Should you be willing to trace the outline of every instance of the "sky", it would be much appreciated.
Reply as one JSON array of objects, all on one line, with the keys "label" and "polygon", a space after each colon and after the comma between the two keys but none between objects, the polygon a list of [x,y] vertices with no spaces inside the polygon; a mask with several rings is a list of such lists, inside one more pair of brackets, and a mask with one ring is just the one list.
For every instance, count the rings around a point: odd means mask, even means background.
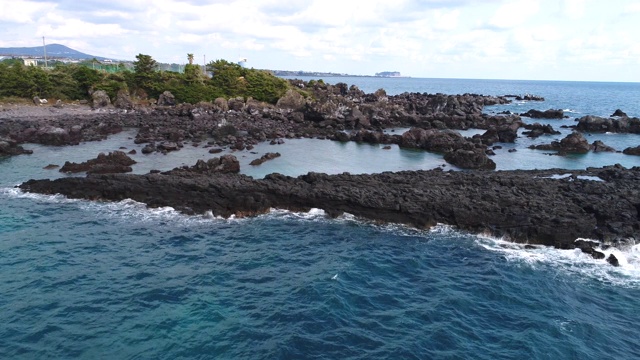
[{"label": "sky", "polygon": [[30,0],[0,0],[0,47],[28,47],[41,45],[44,35],[48,44],[58,43],[92,55],[134,61],[137,54],[151,55],[158,62],[185,64],[188,53],[193,53],[198,64],[218,59],[233,61],[247,58],[247,66],[262,69],[315,71],[367,75],[385,71],[399,71],[405,76],[431,78],[504,79],[640,82],[640,1],[614,0],[338,0],[153,0],[72,0],[52,1]]}]

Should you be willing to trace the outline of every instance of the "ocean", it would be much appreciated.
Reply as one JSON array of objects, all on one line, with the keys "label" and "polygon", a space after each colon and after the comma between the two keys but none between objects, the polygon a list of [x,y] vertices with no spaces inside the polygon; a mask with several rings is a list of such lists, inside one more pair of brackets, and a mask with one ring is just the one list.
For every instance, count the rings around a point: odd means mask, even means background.
[{"label": "ocean", "polygon": [[[443,224],[426,231],[393,224],[371,223],[346,214],[334,220],[318,208],[302,214],[274,209],[268,214],[244,219],[210,219],[203,216],[184,216],[170,208],[150,209],[133,201],[104,203],[22,193],[13,186],[29,179],[68,176],[43,166],[85,160],[120,147],[141,150],[133,141],[135,131],[130,129],[102,141],[61,148],[27,144],[35,153],[0,159],[0,358],[5,359],[522,359],[640,359],[640,245],[602,251],[615,254],[622,266],[616,268],[574,250],[530,249],[498,239],[462,232]],[[586,114],[607,116],[619,108],[631,116],[640,116],[640,84],[573,82],[349,77],[324,79],[327,83],[346,82],[369,92],[384,87],[390,95],[404,92],[504,94],[533,94],[545,97],[545,102],[522,102],[486,108],[487,112],[563,109],[570,119],[534,121],[550,123],[564,134],[531,140],[523,137],[495,152],[498,169],[580,169],[619,163],[627,167],[640,165],[640,158],[617,153],[562,156],[526,149],[529,144],[547,143],[565,136],[571,130],[559,128]],[[279,145],[261,144],[251,151],[236,152],[243,173],[259,178],[273,171],[295,176],[311,171],[365,173],[411,169],[453,168],[437,154],[374,145],[302,139]],[[171,154],[135,155],[134,173],[145,173],[152,169],[166,170],[212,157],[205,149],[188,146]],[[640,145],[640,135],[586,134],[589,141],[601,140],[617,149]],[[278,151],[283,155],[256,168],[247,164],[267,151]]]}]

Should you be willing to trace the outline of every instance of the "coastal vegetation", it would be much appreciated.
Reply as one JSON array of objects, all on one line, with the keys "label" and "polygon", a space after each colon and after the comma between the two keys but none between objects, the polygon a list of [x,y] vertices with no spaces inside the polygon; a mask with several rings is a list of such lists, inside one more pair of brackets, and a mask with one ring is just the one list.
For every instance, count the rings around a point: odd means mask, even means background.
[{"label": "coastal vegetation", "polygon": [[156,98],[165,91],[170,91],[180,103],[196,103],[204,101],[212,101],[219,97],[229,98],[236,97],[250,98],[274,104],[291,87],[286,80],[280,78],[265,70],[249,69],[225,60],[210,61],[204,68],[193,63],[193,54],[187,54],[188,63],[184,67],[184,72],[165,71],[159,70],[158,63],[150,55],[138,54],[131,70],[123,66],[114,66],[114,71],[96,70],[94,64],[91,60],[78,64],[55,63],[51,68],[24,65],[21,59],[8,59],[0,62],[0,99],[13,98],[52,98],[66,100],[87,100],[93,91],[104,90],[114,102],[119,91],[124,90],[137,100],[145,100]]}]

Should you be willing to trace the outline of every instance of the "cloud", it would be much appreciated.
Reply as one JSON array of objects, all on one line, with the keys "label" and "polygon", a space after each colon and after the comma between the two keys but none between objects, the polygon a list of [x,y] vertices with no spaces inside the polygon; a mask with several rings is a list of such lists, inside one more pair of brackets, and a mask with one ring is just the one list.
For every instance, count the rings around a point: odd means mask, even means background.
[{"label": "cloud", "polygon": [[33,23],[35,18],[36,18],[41,14],[53,9],[52,5],[48,3],[40,3],[31,1],[15,0],[13,1],[6,1],[0,2],[0,21],[3,22],[2,29],[9,24],[7,23],[22,24],[26,24]]},{"label": "cloud", "polygon": [[413,75],[434,76],[429,71],[436,71],[438,76],[461,76],[475,71],[496,76],[506,71],[510,74],[520,74],[520,69],[535,69],[539,75],[547,69],[580,63],[587,67],[618,63],[638,65],[639,51],[634,35],[640,30],[634,15],[640,12],[639,1],[621,0],[616,6],[593,0],[400,0],[394,2],[379,0],[162,0],[151,2],[140,0],[13,0],[0,3],[0,46],[37,46],[44,35],[48,43],[59,42],[85,52],[108,57],[131,59],[138,53],[150,54],[159,61],[186,62],[186,52],[202,57],[235,59],[240,56],[251,57],[251,66],[372,74],[387,67]]},{"label": "cloud", "polygon": [[517,1],[508,1],[499,7],[493,16],[489,21],[488,24],[499,29],[506,29],[513,28],[521,24],[531,17],[538,13],[540,6],[538,0],[521,0]]}]

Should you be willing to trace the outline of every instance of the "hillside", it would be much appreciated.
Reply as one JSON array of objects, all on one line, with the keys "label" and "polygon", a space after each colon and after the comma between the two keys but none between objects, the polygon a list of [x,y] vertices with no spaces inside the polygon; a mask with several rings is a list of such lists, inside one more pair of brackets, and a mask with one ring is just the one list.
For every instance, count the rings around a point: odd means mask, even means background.
[{"label": "hillside", "polygon": [[[47,57],[52,58],[63,58],[83,60],[96,58],[97,60],[102,61],[108,59],[108,58],[86,54],[63,45],[59,44],[50,44],[46,46]],[[0,48],[0,56],[22,56],[43,57],[44,55],[42,46],[35,47],[18,47]]]}]

